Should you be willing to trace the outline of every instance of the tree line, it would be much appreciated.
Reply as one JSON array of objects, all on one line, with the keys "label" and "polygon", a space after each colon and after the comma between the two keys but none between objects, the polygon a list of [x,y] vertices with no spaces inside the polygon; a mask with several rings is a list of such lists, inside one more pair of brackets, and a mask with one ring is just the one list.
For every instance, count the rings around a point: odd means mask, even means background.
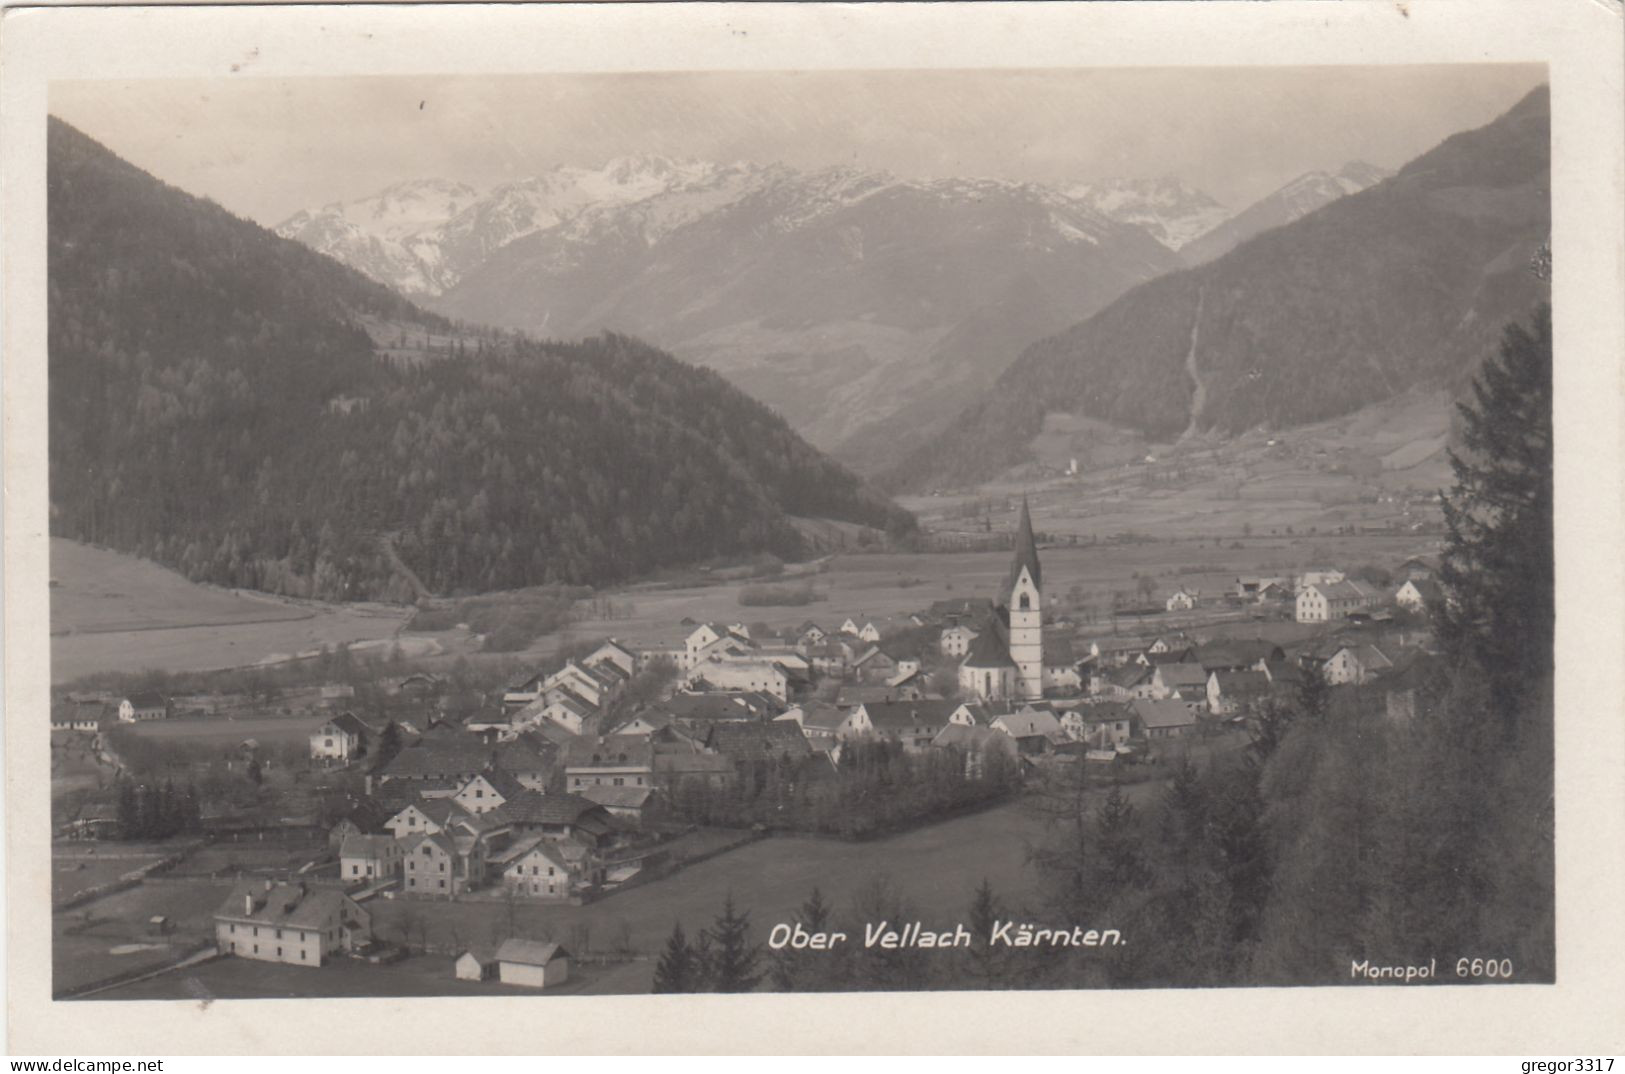
[{"label": "tree line", "polygon": [[[718,377],[626,337],[607,335],[568,345],[466,332],[309,250],[154,180],[57,120],[49,128],[49,446],[53,533],[155,559],[196,580],[315,598],[412,600],[416,593],[401,564],[436,594],[470,593],[546,584],[601,584],[692,561],[766,551],[793,559],[807,549],[792,516],[839,518],[903,534],[913,530],[912,517],[803,441],[783,420]],[[468,335],[471,345],[442,359],[403,365],[384,356],[359,319]]]}]

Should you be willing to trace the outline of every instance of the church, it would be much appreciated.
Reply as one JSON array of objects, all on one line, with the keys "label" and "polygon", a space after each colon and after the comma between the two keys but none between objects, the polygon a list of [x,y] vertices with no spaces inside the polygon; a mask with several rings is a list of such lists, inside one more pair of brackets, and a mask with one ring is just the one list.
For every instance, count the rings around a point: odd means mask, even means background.
[{"label": "church", "polygon": [[1042,575],[1028,504],[1024,496],[1014,544],[1011,567],[1001,594],[1007,600],[976,638],[958,670],[961,696],[983,700],[1001,699],[1035,701],[1043,697],[1047,679],[1042,612]]}]

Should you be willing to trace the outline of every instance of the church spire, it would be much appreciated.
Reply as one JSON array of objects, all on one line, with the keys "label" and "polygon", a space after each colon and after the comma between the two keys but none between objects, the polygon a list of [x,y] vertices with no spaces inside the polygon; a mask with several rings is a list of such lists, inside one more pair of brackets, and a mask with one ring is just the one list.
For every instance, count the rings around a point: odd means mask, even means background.
[{"label": "church spire", "polygon": [[1030,576],[1035,587],[1042,588],[1041,572],[1032,525],[1027,497],[1024,493],[1017,531],[1014,539],[1012,564],[1006,590],[1013,589],[1023,567],[1027,568]]}]

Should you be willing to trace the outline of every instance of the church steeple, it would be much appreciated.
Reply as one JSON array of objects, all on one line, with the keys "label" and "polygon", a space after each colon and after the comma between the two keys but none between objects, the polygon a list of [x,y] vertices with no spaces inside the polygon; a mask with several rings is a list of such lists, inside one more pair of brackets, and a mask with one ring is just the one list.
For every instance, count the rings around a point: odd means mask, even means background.
[{"label": "church steeple", "polygon": [[1007,586],[1008,599],[1009,651],[1017,670],[1017,689],[1019,696],[1031,701],[1043,697],[1042,578],[1028,502],[1024,495],[1014,544],[1011,570]]},{"label": "church steeple", "polygon": [[1022,568],[1026,567],[1035,587],[1042,588],[1041,569],[1037,552],[1027,497],[1024,495],[1016,534],[1014,539],[1012,564],[1006,586],[1007,591],[1013,589],[1019,579]]}]

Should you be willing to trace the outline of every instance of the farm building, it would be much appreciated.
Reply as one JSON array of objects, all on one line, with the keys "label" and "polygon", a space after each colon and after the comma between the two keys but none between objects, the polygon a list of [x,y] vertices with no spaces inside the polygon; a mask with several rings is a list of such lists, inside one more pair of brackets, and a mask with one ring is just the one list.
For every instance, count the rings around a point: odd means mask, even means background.
[{"label": "farm building", "polygon": [[499,979],[504,983],[540,988],[552,987],[562,984],[569,978],[569,954],[556,943],[511,938],[503,942],[495,954]]},{"label": "farm building", "polygon": [[497,973],[497,964],[494,950],[486,947],[472,947],[461,952],[457,957],[454,964],[454,974],[457,979],[479,981],[493,979]]}]

